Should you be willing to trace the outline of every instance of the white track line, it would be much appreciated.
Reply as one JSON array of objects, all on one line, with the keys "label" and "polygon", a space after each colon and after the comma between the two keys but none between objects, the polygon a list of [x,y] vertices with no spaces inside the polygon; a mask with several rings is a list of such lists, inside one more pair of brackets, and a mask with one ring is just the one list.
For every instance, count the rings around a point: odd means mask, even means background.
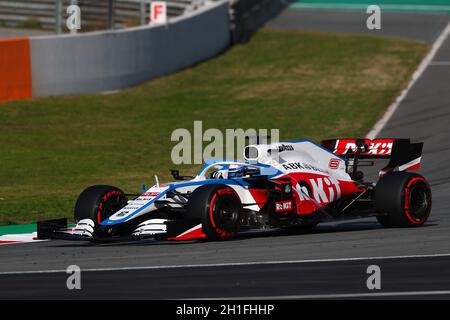
[{"label": "white track line", "polygon": [[446,27],[435,41],[430,51],[422,61],[417,69],[412,76],[412,78],[408,85],[390,106],[380,120],[378,121],[367,135],[366,137],[369,139],[373,139],[377,137],[380,132],[385,126],[406,96],[410,90],[426,69],[450,33],[450,21]]},{"label": "white track line", "polygon": [[[85,269],[81,268],[81,272],[99,272],[118,271],[141,270],[173,269],[186,268],[226,267],[241,266],[266,265],[295,264],[314,263],[343,262],[361,261],[380,260],[405,259],[421,258],[450,257],[450,253],[444,253],[442,254],[407,255],[399,256],[364,257],[346,258],[324,259],[300,260],[274,261],[248,262],[227,263],[207,264],[197,264],[175,265],[149,266],[136,266],[112,268],[95,268],[91,269],[87,268]],[[66,269],[56,269],[54,270],[45,270],[23,271],[16,271],[0,272],[0,276],[3,275],[39,274],[60,273],[65,273]]]},{"label": "white track line", "polygon": [[[304,295],[297,295],[275,296],[264,296],[242,297],[232,297],[210,298],[188,299],[186,300],[224,300],[228,299],[237,300],[284,300],[307,299],[335,299],[358,298],[385,297],[406,296],[413,296],[436,295],[450,295],[450,290],[439,290],[435,291],[422,291],[388,292],[358,293],[338,294],[326,294]],[[185,300],[184,298],[179,300]]]}]

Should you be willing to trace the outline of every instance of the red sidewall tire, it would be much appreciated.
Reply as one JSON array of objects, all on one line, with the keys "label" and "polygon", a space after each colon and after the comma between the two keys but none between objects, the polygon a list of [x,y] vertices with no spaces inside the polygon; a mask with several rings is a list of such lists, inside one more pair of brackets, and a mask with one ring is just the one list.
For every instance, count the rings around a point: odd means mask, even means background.
[{"label": "red sidewall tire", "polygon": [[375,188],[374,201],[375,207],[382,215],[377,217],[379,222],[385,226],[390,227],[413,227],[423,225],[427,220],[431,212],[432,204],[432,199],[430,186],[424,177],[416,173],[406,172],[396,172],[387,174],[379,181]]},{"label": "red sidewall tire", "polygon": [[189,198],[187,218],[200,218],[202,223],[202,228],[207,240],[224,240],[233,238],[240,231],[240,222],[242,215],[242,205],[239,197],[233,189],[224,185],[213,184],[202,186],[196,189]]},{"label": "red sidewall tire", "polygon": [[85,219],[91,219],[96,226],[103,220],[115,212],[117,208],[110,208],[117,202],[125,202],[127,199],[123,191],[115,187],[107,185],[95,185],[85,189],[79,196],[76,203],[74,211],[74,218],[76,222]]}]

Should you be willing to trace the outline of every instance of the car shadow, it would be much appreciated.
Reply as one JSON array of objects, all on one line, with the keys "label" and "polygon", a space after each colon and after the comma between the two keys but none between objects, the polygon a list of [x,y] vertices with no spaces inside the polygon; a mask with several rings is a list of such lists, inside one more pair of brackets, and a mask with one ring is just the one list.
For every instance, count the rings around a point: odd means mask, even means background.
[{"label": "car shadow", "polygon": [[[260,230],[251,230],[240,233],[234,238],[226,241],[232,242],[258,238],[279,237],[298,235],[328,234],[333,233],[353,232],[386,229],[376,221],[350,221],[348,222],[337,222],[320,224],[315,228],[311,230],[278,229]],[[153,245],[164,246],[172,246],[189,245],[197,243],[205,243],[208,241],[198,240],[174,241],[148,239],[143,240],[101,243],[85,242],[78,242],[59,244],[53,244],[48,247],[109,247],[132,246],[149,246]],[[425,228],[437,226],[436,220],[431,220],[419,228]]]}]

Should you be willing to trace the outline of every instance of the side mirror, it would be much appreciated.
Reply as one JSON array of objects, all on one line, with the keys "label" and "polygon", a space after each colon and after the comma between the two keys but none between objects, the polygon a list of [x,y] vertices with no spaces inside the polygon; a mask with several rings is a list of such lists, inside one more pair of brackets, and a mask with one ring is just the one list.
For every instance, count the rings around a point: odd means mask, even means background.
[{"label": "side mirror", "polygon": [[195,177],[189,176],[180,176],[179,170],[173,169],[170,170],[172,177],[176,180],[190,180],[194,178]]},{"label": "side mirror", "polygon": [[173,169],[171,169],[170,172],[172,176],[175,180],[180,180],[179,170]]}]

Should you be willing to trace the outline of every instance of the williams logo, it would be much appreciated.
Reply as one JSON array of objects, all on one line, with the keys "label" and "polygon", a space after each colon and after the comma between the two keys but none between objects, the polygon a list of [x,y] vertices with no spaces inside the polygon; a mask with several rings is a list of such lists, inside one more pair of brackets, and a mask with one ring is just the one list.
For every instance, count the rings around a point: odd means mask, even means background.
[{"label": "williams logo", "polygon": [[287,145],[281,144],[283,145],[278,146],[278,152],[289,151],[293,151],[294,149],[292,145]]}]

